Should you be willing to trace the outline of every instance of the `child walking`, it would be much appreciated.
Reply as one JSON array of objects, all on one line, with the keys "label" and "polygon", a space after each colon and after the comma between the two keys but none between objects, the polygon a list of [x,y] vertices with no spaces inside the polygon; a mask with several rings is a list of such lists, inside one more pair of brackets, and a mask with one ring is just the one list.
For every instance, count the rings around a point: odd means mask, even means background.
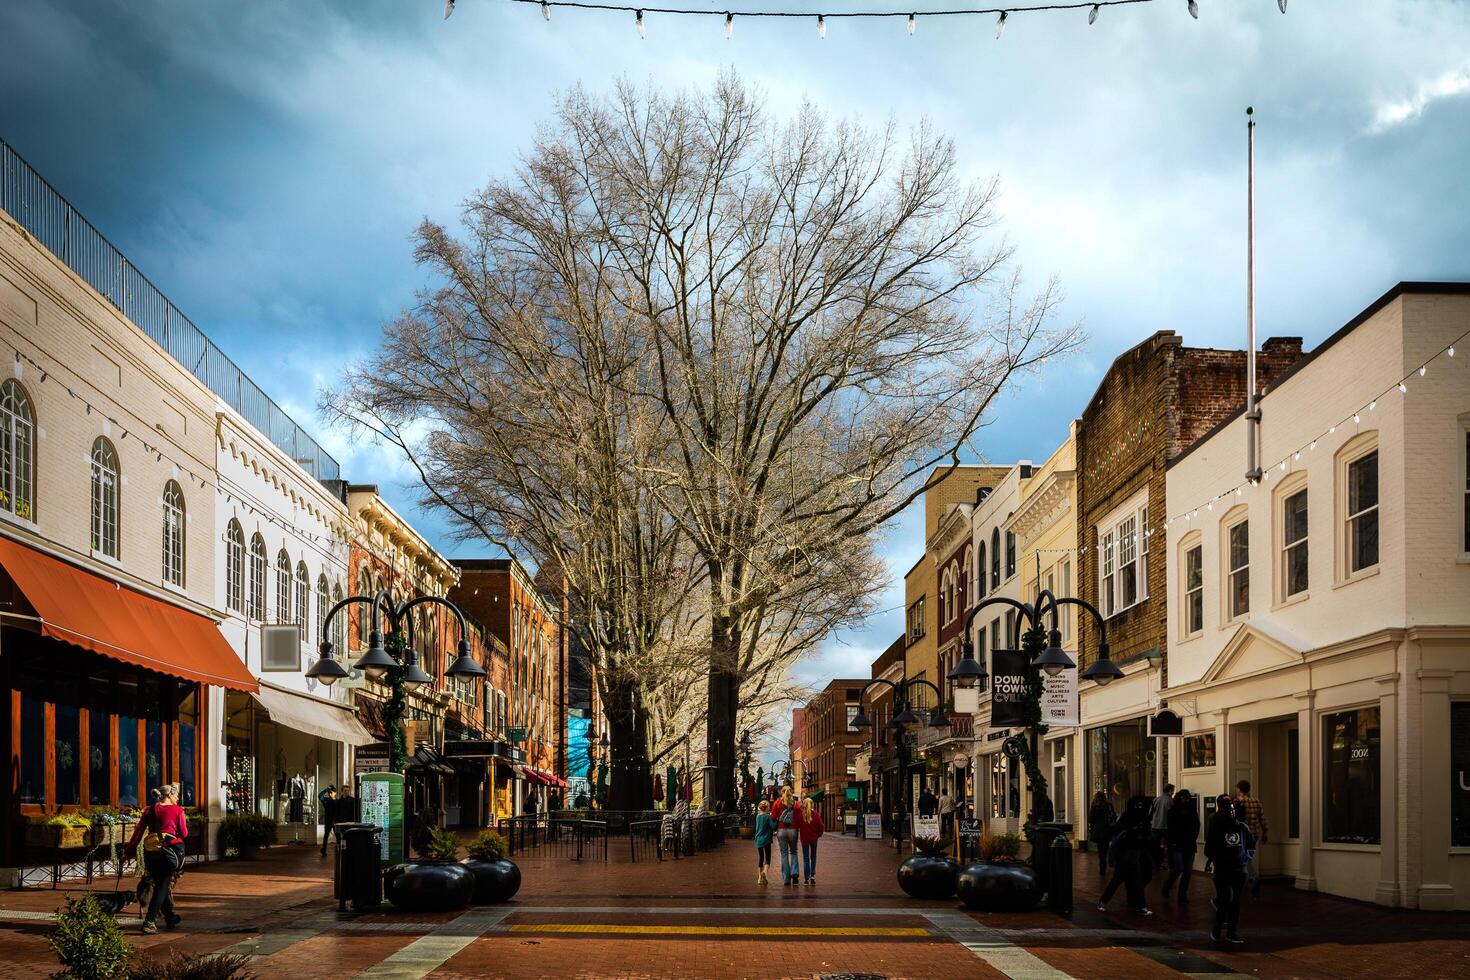
[{"label": "child walking", "polygon": [[761,800],[755,820],[754,842],[757,850],[758,862],[758,885],[767,885],[767,867],[771,864],[772,844],[775,828],[770,813],[770,800]]}]

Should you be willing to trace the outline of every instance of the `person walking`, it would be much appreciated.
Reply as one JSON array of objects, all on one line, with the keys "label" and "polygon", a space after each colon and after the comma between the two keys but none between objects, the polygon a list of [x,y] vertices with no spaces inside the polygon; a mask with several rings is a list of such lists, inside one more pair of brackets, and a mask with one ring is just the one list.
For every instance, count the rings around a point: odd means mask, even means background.
[{"label": "person walking", "polygon": [[1187,789],[1179,789],[1169,809],[1166,834],[1169,874],[1162,888],[1164,897],[1168,898],[1175,881],[1179,882],[1177,900],[1182,905],[1187,905],[1189,901],[1188,891],[1196,855],[1201,824],[1195,799]]},{"label": "person walking", "polygon": [[775,827],[770,813],[771,803],[761,799],[755,819],[754,841],[757,852],[758,866],[758,885],[768,884],[767,869],[771,863],[771,850]]},{"label": "person walking", "polygon": [[1121,885],[1126,888],[1127,903],[1130,910],[1145,916],[1153,914],[1146,904],[1146,887],[1151,877],[1156,859],[1157,850],[1150,822],[1150,806],[1148,798],[1141,794],[1131,798],[1109,846],[1109,858],[1114,872],[1100,899],[1097,911],[1106,911],[1106,906]]},{"label": "person walking", "polygon": [[1241,818],[1249,827],[1256,841],[1252,848],[1252,856],[1245,868],[1246,882],[1255,898],[1260,896],[1260,878],[1254,854],[1257,848],[1268,841],[1268,828],[1263,805],[1260,800],[1251,796],[1251,784],[1249,780],[1243,779],[1237,783],[1235,802],[1243,814]]},{"label": "person walking", "polygon": [[174,876],[183,866],[184,844],[188,834],[184,810],[178,803],[179,789],[175,783],[161,787],[158,800],[144,811],[125,850],[125,855],[130,858],[136,856],[140,840],[143,845],[143,862],[153,886],[142,929],[143,934],[154,934],[159,931],[158,918],[161,913],[168,928],[172,928],[182,919],[173,911],[172,890]]},{"label": "person walking", "polygon": [[815,807],[812,800],[809,796],[802,801],[799,834],[801,846],[802,872],[807,885],[814,885],[817,859],[817,847],[818,841],[825,831],[824,821],[819,811]]},{"label": "person walking", "polygon": [[939,803],[926,784],[922,790],[918,802],[918,807],[919,815],[924,818],[932,817],[936,815],[938,804]]},{"label": "person walking", "polygon": [[954,798],[949,789],[946,787],[941,789],[941,793],[938,800],[938,813],[940,820],[940,837],[945,838],[956,834],[956,829],[954,820],[955,808]]},{"label": "person walking", "polygon": [[1172,805],[1175,789],[1174,784],[1166,783],[1162,791],[1152,802],[1150,813],[1150,823],[1161,855],[1167,855],[1167,838],[1168,814]]},{"label": "person walking", "polygon": [[1222,794],[1217,800],[1217,810],[1210,820],[1205,837],[1206,872],[1214,874],[1216,919],[1210,935],[1217,942],[1222,940],[1237,944],[1244,942],[1238,935],[1239,912],[1246,881],[1247,869],[1254,857],[1257,840],[1243,816],[1244,808],[1236,809],[1239,803]]},{"label": "person walking", "polygon": [[326,856],[328,844],[330,842],[335,821],[337,803],[335,786],[329,785],[318,794],[318,814],[323,827],[323,833],[320,853],[322,857]]},{"label": "person walking", "polygon": [[801,809],[795,798],[792,788],[789,784],[782,788],[781,795],[771,806],[771,816],[776,828],[776,835],[782,862],[783,885],[793,885],[799,882],[799,867],[798,850],[801,821]]},{"label": "person walking", "polygon": [[1105,791],[1098,789],[1091,802],[1088,814],[1088,831],[1089,839],[1098,850],[1098,867],[1100,877],[1106,877],[1109,859],[1108,854],[1115,827],[1117,817]]}]

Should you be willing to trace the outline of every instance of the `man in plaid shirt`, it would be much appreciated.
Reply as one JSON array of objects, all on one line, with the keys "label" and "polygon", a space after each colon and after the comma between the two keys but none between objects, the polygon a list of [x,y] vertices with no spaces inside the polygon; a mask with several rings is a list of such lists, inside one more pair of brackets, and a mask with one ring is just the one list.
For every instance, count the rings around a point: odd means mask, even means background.
[{"label": "man in plaid shirt", "polygon": [[[1268,828],[1262,803],[1250,795],[1251,783],[1243,779],[1237,783],[1236,805],[1239,818],[1248,825],[1257,840],[1257,848],[1267,842]],[[1256,867],[1256,862],[1253,858],[1246,863],[1246,878],[1254,896],[1258,897],[1260,892],[1259,874]]]}]

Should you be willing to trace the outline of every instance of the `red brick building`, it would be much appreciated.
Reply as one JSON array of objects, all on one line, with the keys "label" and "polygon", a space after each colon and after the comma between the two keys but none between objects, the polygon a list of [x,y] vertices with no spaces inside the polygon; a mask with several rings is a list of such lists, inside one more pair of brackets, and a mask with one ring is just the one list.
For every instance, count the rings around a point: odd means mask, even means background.
[{"label": "red brick building", "polygon": [[860,694],[867,679],[839,679],[832,681],[803,708],[803,733],[802,756],[806,774],[810,776],[802,790],[803,796],[819,790],[826,791],[818,806],[829,832],[840,832],[847,788],[855,779],[856,756],[866,736],[862,730],[851,727],[850,722],[858,714]]}]

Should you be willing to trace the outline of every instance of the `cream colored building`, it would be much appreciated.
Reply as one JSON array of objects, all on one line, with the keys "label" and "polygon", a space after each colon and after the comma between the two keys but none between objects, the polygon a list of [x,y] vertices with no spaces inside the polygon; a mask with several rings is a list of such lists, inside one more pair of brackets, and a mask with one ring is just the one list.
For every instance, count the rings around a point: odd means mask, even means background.
[{"label": "cream colored building", "polygon": [[1470,910],[1470,564],[1470,349],[1449,350],[1470,340],[1470,285],[1401,283],[1270,386],[1262,399],[1261,460],[1268,477],[1257,486],[1244,485],[1246,424],[1238,414],[1174,461],[1168,472],[1170,683],[1162,695],[1183,717],[1186,735],[1169,754],[1172,781],[1208,798],[1247,778],[1265,807],[1269,833],[1258,858],[1263,874],[1285,876],[1300,887],[1393,906]]}]

